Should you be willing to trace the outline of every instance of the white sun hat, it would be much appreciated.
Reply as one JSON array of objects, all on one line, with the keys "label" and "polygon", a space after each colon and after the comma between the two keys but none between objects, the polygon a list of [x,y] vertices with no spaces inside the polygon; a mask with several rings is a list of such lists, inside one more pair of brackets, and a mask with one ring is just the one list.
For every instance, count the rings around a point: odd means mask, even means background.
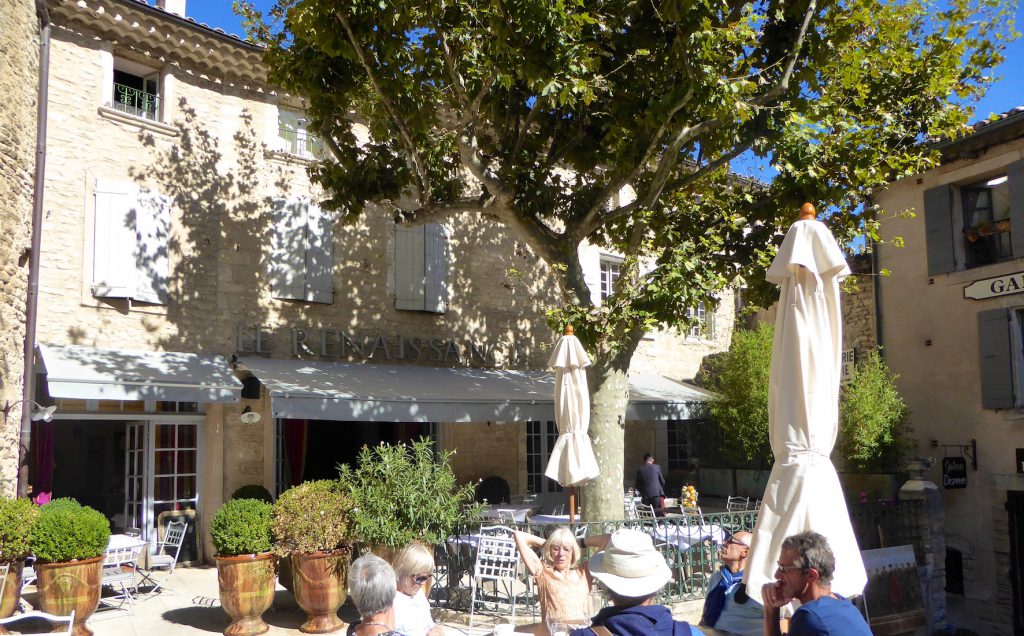
[{"label": "white sun hat", "polygon": [[671,571],[663,557],[654,547],[651,537],[640,531],[629,529],[621,529],[612,533],[605,549],[592,557],[588,565],[591,575],[611,591],[620,596],[634,598],[650,596],[662,588],[671,578]]}]

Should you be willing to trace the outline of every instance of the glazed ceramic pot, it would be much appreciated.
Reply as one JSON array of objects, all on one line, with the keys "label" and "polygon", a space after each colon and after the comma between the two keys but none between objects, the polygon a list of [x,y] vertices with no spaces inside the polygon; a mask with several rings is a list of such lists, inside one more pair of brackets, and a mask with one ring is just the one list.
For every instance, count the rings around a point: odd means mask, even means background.
[{"label": "glazed ceramic pot", "polygon": [[340,630],[346,626],[337,615],[338,608],[343,604],[346,598],[346,580],[350,554],[348,548],[329,552],[321,552],[291,555],[292,589],[297,603],[307,613],[308,619],[298,628],[305,633],[328,633]]},{"label": "glazed ceramic pot", "polygon": [[228,636],[252,636],[267,632],[270,628],[262,619],[262,615],[273,603],[275,591],[275,562],[273,553],[256,554],[226,557],[215,557],[217,567],[221,606],[233,621],[223,632]]},{"label": "glazed ceramic pot", "polygon": [[94,633],[84,625],[98,607],[101,593],[102,570],[104,555],[92,558],[64,563],[36,563],[37,583],[40,609],[45,612],[66,617],[74,610],[75,616],[72,636],[90,636]]}]

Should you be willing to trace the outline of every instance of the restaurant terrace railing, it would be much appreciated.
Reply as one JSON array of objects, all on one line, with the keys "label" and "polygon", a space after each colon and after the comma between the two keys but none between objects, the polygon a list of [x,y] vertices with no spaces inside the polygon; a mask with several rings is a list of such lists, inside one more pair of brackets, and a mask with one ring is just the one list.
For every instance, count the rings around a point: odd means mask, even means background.
[{"label": "restaurant terrace railing", "polygon": [[[720,566],[719,546],[729,534],[742,530],[752,531],[759,511],[749,510],[651,519],[580,522],[573,528],[584,527],[587,536],[610,533],[620,528],[639,529],[651,535],[656,547],[663,555],[672,572],[672,579],[661,592],[658,602],[671,603],[705,598],[710,577]],[[431,603],[436,606],[462,610],[469,607],[470,585],[476,555],[475,541],[479,538],[482,526],[500,525],[530,532],[543,538],[557,525],[501,522],[495,519],[459,526],[444,545],[435,546],[435,578],[430,594]],[[520,567],[521,594],[518,603],[517,615],[533,615],[539,619],[539,609],[534,590],[524,567]]]},{"label": "restaurant terrace railing", "polygon": [[928,526],[924,518],[925,513],[924,501],[903,501],[896,499],[887,499],[874,502],[853,503],[848,507],[852,524],[860,549],[865,550],[904,545],[913,545],[916,559],[919,565],[925,564],[923,529]]}]

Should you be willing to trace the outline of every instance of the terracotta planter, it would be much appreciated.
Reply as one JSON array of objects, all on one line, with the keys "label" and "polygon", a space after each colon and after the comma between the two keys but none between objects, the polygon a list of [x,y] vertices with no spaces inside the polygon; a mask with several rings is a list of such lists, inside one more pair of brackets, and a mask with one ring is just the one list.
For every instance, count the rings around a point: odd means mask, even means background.
[{"label": "terracotta planter", "polygon": [[307,614],[309,618],[298,628],[305,633],[327,633],[337,631],[345,627],[345,623],[337,616],[337,610],[346,600],[346,579],[349,561],[349,550],[343,549],[330,552],[322,552],[303,554],[294,554],[290,557],[293,582],[293,593],[298,604]]},{"label": "terracotta planter", "polygon": [[73,610],[75,614],[72,636],[90,636],[94,633],[84,625],[98,607],[101,591],[102,567],[104,556],[66,563],[36,564],[37,580],[36,584],[38,592],[40,609],[51,614],[66,616]]},{"label": "terracotta planter", "polygon": [[[19,560],[11,563],[9,568],[2,598],[0,598],[0,618],[6,618],[12,615],[18,607],[20,596],[20,591],[22,580],[23,560]],[[0,634],[8,634],[9,632],[4,628],[0,626]]]},{"label": "terracotta planter", "polygon": [[271,605],[274,599],[275,587],[274,554],[270,553],[227,557],[215,557],[218,573],[218,580],[221,605],[233,622],[223,631],[226,636],[251,636],[267,632],[270,628],[262,619],[262,615]]}]

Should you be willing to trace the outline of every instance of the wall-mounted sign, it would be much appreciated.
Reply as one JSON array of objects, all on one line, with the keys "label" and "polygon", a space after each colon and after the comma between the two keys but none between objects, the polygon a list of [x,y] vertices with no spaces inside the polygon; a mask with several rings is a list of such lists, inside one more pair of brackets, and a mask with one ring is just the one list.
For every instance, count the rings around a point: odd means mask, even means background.
[{"label": "wall-mounted sign", "polygon": [[1017,473],[1024,473],[1024,448],[1016,448],[1016,459]]},{"label": "wall-mounted sign", "polygon": [[842,351],[841,382],[842,385],[848,385],[852,380],[855,362],[855,349],[847,349]]},{"label": "wall-mounted sign", "polygon": [[966,488],[967,482],[966,459],[963,457],[945,457],[942,464],[943,486],[947,489],[953,489]]},{"label": "wall-mounted sign", "polygon": [[971,299],[984,299],[1020,293],[1024,293],[1024,272],[1018,272],[1002,276],[975,281],[964,288],[964,297]]}]

